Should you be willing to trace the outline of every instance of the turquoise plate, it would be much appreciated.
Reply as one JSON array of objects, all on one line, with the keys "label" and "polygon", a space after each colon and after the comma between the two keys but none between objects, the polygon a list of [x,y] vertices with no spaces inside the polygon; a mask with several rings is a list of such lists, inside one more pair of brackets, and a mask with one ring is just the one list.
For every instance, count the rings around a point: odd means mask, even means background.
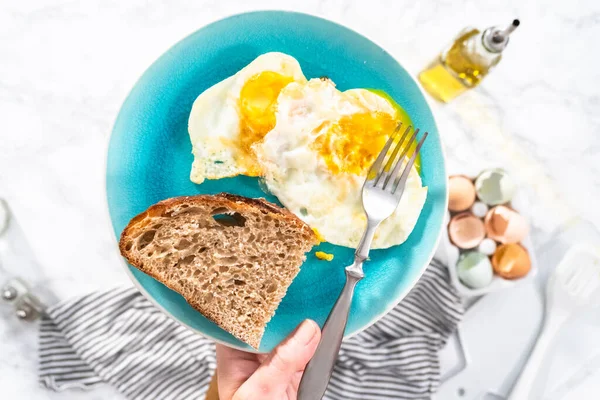
[{"label": "turquoise plate", "polygon": [[[266,11],[236,15],[208,25],[179,42],[153,63],[136,84],[122,106],[114,126],[107,154],[106,186],[109,211],[114,230],[118,237],[131,218],[156,202],[174,196],[227,192],[252,197],[265,197],[255,178],[239,177],[210,181],[197,186],[188,179],[193,156],[187,130],[188,115],[197,96],[212,85],[232,75],[263,53],[274,51],[286,53],[297,58],[306,77],[329,76],[343,90],[354,88],[376,88],[387,92],[406,110],[416,126],[431,133],[422,150],[422,176],[424,184],[429,187],[428,197],[415,229],[405,244],[385,250],[373,251],[365,267],[366,277],[358,284],[346,332],[347,336],[357,333],[379,319],[402,299],[419,278],[431,259],[440,235],[447,199],[446,175],[442,148],[433,116],[421,92],[409,74],[383,49],[350,29],[317,17],[291,12]],[[333,262],[320,261],[311,253],[267,327],[259,350],[268,352],[307,317],[322,325],[344,283],[344,267],[352,261],[353,250],[324,243],[318,249],[335,254]],[[249,350],[249,347],[218,327],[188,305],[180,295],[131,266],[127,266],[132,278],[142,293],[172,317],[203,335],[235,347]],[[265,196],[271,201],[278,202],[273,196]]]}]

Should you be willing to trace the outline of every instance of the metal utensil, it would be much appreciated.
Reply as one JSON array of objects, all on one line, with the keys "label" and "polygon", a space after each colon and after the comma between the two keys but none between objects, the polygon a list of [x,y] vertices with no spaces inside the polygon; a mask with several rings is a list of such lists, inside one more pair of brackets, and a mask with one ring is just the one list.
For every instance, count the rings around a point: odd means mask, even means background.
[{"label": "metal utensil", "polygon": [[566,321],[596,298],[599,293],[600,285],[600,254],[593,249],[583,246],[575,246],[565,256],[548,280],[546,291],[546,307],[543,326],[533,350],[517,382],[510,393],[509,400],[526,400],[531,398],[531,391],[537,375],[543,365],[544,357],[555,336]]},{"label": "metal utensil", "polygon": [[40,268],[36,261],[30,256],[32,252],[17,221],[15,220],[7,203],[4,199],[0,198],[0,309],[5,304],[14,309],[13,315],[23,321],[33,321],[37,319],[43,314],[47,304],[56,303],[56,298],[42,283],[44,275],[40,272]]},{"label": "metal utensil", "polygon": [[411,169],[428,133],[423,134],[411,156],[408,159],[408,153],[417,136],[419,129],[412,131],[411,125],[406,129],[399,140],[397,139],[402,123],[396,129],[390,137],[370,169],[362,189],[362,203],[367,219],[367,227],[356,250],[353,264],[345,268],[346,278],[346,283],[323,327],[321,339],[313,359],[308,363],[299,386],[298,400],[310,400],[321,399],[328,385],[340,347],[347,321],[355,286],[364,276],[362,265],[368,256],[375,232],[381,222],[393,214],[399,203],[402,195]]}]

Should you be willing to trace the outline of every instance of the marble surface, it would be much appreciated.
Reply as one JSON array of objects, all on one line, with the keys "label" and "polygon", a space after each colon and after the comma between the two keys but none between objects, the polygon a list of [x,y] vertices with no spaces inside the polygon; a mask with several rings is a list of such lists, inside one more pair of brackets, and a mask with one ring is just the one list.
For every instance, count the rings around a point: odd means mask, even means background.
[{"label": "marble surface", "polygon": [[[461,28],[470,25],[481,27],[506,23],[518,16],[523,23],[511,41],[502,62],[481,86],[448,105],[431,102],[447,151],[450,172],[470,173],[487,166],[503,166],[514,174],[536,204],[529,210],[533,227],[533,242],[541,248],[566,227],[584,222],[593,231],[600,230],[600,117],[600,54],[596,51],[600,28],[600,3],[594,0],[498,1],[319,0],[271,1],[203,1],[90,0],[83,2],[60,0],[0,1],[0,196],[8,200],[22,235],[29,245],[22,255],[0,265],[0,277],[19,272],[60,299],[128,282],[120,261],[105,210],[104,167],[106,141],[119,108],[138,76],[173,43],[212,20],[251,9],[288,9],[315,14],[345,24],[379,43],[398,59],[411,74],[416,75]],[[5,307],[0,310],[0,383],[2,398],[26,399],[86,399],[119,398],[111,388],[103,387],[87,393],[51,393],[39,387],[35,378],[35,327],[14,321]],[[599,388],[583,378],[552,399],[586,399]],[[586,372],[600,378],[598,357],[585,362]]]}]

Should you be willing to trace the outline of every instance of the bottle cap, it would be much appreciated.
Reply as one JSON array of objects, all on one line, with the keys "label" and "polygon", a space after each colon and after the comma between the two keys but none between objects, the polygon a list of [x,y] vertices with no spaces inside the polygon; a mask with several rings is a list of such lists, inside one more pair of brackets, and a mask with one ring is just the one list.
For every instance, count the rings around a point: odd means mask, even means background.
[{"label": "bottle cap", "polygon": [[508,44],[509,39],[509,35],[520,25],[520,21],[516,18],[508,27],[504,29],[497,27],[493,27],[489,28],[484,32],[483,37],[483,44],[486,49],[491,52],[498,53],[502,52]]}]

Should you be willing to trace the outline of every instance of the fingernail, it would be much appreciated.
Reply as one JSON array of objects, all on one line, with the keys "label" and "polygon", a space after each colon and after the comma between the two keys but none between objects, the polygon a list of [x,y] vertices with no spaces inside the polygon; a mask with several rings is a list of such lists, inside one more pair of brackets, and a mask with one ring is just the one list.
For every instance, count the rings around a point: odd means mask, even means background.
[{"label": "fingernail", "polygon": [[302,345],[306,345],[311,342],[311,341],[317,332],[318,326],[314,321],[310,320],[304,320],[298,328],[294,336],[298,343]]}]

